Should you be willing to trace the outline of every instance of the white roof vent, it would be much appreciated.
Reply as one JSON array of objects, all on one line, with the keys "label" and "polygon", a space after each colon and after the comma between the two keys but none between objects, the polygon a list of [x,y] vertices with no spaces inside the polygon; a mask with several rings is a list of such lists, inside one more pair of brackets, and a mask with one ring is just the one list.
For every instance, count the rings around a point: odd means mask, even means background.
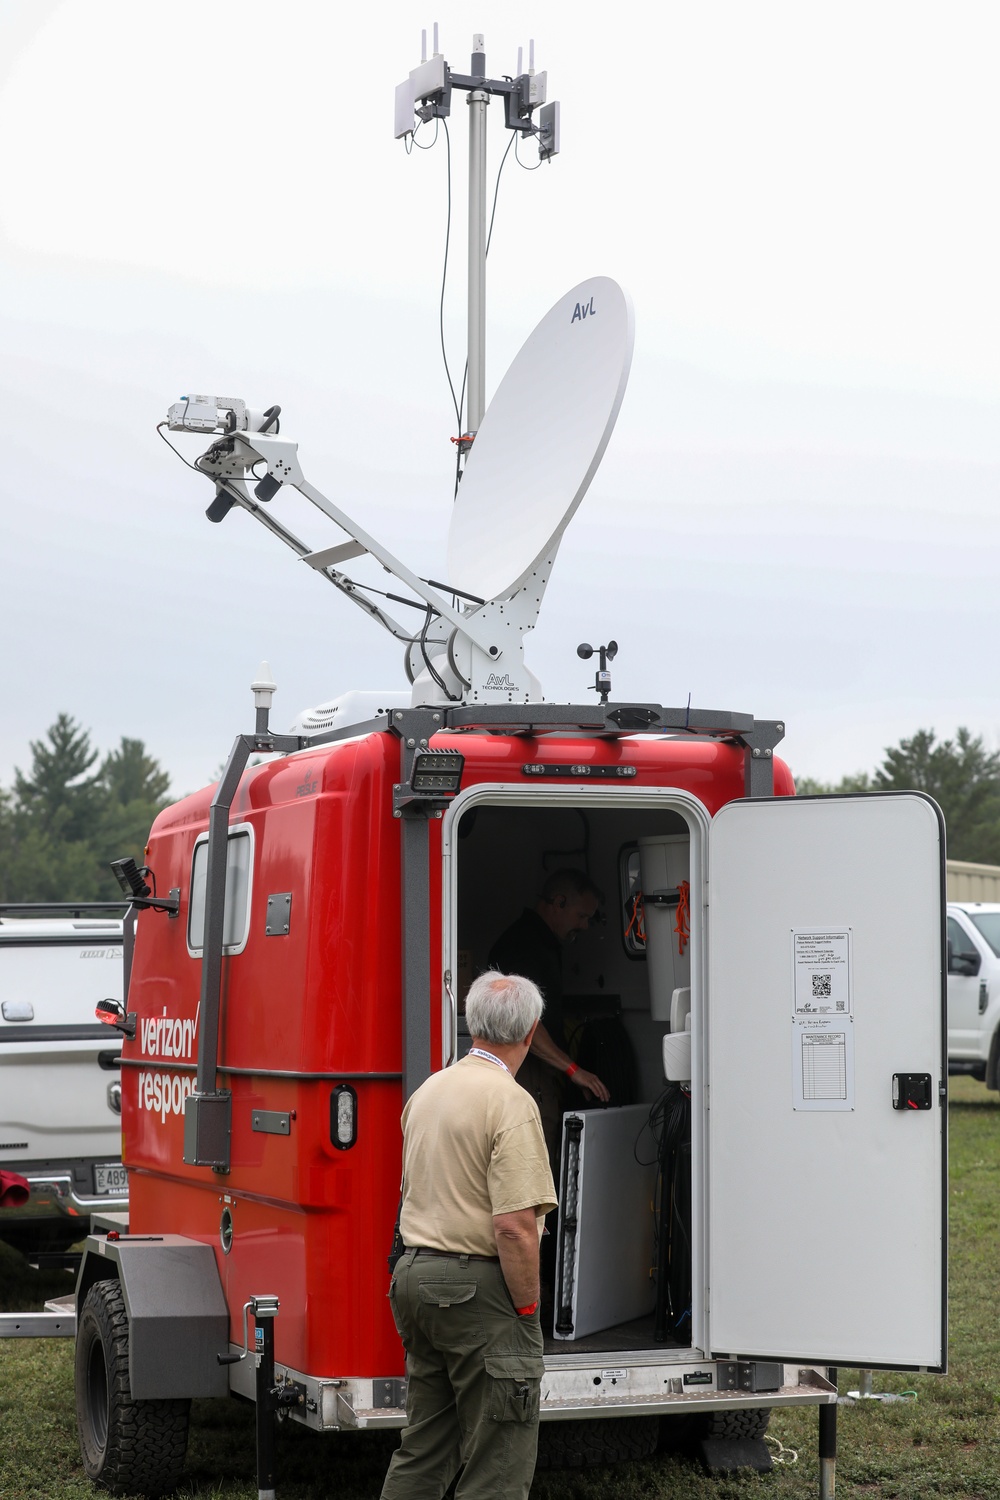
[{"label": "white roof vent", "polygon": [[377,691],[363,690],[347,692],[319,705],[301,711],[289,728],[289,733],[311,735],[366,723],[385,711],[400,708],[409,708],[412,694],[408,691]]}]

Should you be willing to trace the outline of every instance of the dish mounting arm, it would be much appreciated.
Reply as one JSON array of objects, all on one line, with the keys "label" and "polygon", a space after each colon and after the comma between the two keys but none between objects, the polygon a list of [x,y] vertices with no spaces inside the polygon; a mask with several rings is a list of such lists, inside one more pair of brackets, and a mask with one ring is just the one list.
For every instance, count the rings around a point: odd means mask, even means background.
[{"label": "dish mounting arm", "polygon": [[[221,495],[247,511],[397,639],[407,642],[407,672],[415,684],[415,699],[422,702],[444,700],[489,703],[529,702],[538,696],[538,685],[523,663],[523,637],[535,626],[553,557],[542,558],[511,597],[461,605],[443,590],[419,577],[304,477],[298,457],[298,444],[282,437],[238,430],[212,446],[194,466],[215,482]],[[261,483],[260,465],[266,466],[273,497],[283,485],[294,488],[350,538],[350,542],[313,552],[272,514],[269,501],[256,500],[247,487],[248,475]],[[338,569],[339,563],[367,553],[416,596],[413,601],[389,595],[394,601],[423,610],[426,619],[437,619],[435,637],[409,630],[368,597],[363,584],[357,584]],[[411,652],[418,643],[437,669],[418,675]],[[447,641],[441,638],[441,624],[451,628]]]}]

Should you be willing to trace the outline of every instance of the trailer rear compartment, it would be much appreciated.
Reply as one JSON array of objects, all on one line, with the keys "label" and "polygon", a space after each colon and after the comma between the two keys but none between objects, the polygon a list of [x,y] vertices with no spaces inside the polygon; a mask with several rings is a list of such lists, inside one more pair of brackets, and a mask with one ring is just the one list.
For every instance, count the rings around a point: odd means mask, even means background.
[{"label": "trailer rear compartment", "polygon": [[[670,1032],[671,1000],[676,990],[696,996],[702,968],[691,956],[701,946],[701,904],[687,897],[703,866],[701,850],[706,820],[684,793],[634,788],[527,789],[479,787],[452,808],[444,835],[445,883],[453,882],[455,962],[461,995],[473,976],[487,966],[490,946],[524,906],[533,907],[548,875],[564,867],[581,870],[604,892],[600,921],[576,935],[563,957],[567,1046],[583,1067],[599,1075],[612,1093],[607,1109],[567,1084],[560,1159],[553,1163],[560,1201],[554,1256],[542,1258],[555,1268],[541,1302],[547,1352],[620,1354],[691,1347],[692,1312],[691,1246],[704,1240],[692,1223],[691,1164],[701,1150],[700,1137],[692,1141],[689,1081],[670,1090],[684,1111],[686,1127],[672,1157],[677,1180],[667,1172],[668,1202],[660,1202],[660,1130],[663,1126],[663,1037]],[[646,883],[645,929],[635,907],[639,863],[667,848],[671,858],[656,896]],[[685,1037],[700,1037],[700,1001],[687,1002]],[[675,1307],[656,1293],[672,1279]]]}]

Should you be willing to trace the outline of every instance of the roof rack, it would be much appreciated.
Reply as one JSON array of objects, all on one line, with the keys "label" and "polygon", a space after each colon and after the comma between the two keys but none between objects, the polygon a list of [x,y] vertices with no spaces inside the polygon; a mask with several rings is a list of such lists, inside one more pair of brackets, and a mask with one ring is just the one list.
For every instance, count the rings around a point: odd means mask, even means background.
[{"label": "roof rack", "polygon": [[411,749],[435,733],[473,731],[534,737],[574,734],[614,739],[639,734],[667,738],[716,739],[742,747],[746,756],[746,796],[773,795],[773,752],[785,733],[784,721],[754,719],[753,714],[646,704],[623,703],[568,705],[545,702],[536,703],[432,705],[388,711],[367,722],[302,738],[302,746],[315,747],[368,733],[394,731]]}]

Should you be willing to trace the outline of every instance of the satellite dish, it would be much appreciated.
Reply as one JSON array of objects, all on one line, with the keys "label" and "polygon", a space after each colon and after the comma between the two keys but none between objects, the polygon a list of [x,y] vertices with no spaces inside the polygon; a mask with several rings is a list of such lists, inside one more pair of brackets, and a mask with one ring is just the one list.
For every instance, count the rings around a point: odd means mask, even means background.
[{"label": "satellite dish", "polygon": [[630,297],[611,278],[594,277],[578,285],[561,298],[537,326],[515,358],[491,402],[467,460],[449,530],[447,564],[450,583],[486,601],[511,597],[538,563],[552,555],[595,474],[613,430],[628,379],[634,340],[634,313]]}]

